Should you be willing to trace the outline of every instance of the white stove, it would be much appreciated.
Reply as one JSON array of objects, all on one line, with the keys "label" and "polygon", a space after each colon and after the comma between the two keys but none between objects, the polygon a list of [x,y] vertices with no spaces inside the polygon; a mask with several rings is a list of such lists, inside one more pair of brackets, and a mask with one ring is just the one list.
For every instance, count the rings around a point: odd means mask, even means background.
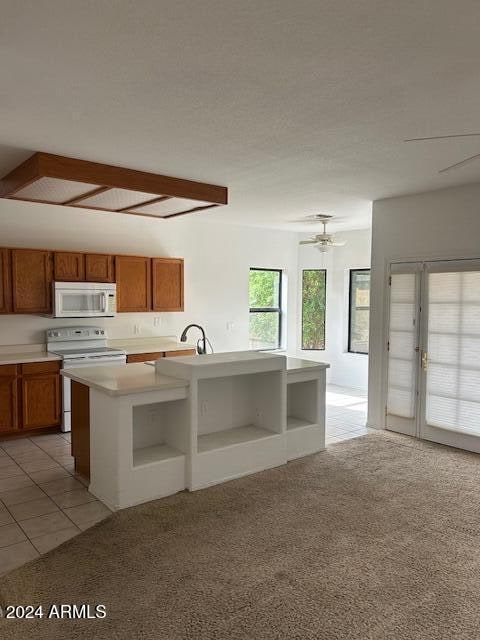
[{"label": "white stove", "polygon": [[[126,351],[107,347],[107,333],[104,328],[88,326],[86,327],[66,327],[47,330],[47,350],[51,353],[61,356],[63,369],[92,366],[112,366],[126,364]],[[70,379],[63,377],[63,410],[62,431],[71,431],[71,383]]]}]

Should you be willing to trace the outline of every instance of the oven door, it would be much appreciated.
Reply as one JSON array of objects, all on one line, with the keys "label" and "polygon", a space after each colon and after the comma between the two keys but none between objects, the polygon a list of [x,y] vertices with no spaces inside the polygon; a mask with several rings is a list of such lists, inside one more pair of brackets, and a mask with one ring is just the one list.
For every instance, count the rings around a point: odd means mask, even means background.
[{"label": "oven door", "polygon": [[115,315],[115,294],[111,291],[100,289],[54,288],[54,316],[59,318],[70,317],[74,318],[85,317],[107,317]]}]

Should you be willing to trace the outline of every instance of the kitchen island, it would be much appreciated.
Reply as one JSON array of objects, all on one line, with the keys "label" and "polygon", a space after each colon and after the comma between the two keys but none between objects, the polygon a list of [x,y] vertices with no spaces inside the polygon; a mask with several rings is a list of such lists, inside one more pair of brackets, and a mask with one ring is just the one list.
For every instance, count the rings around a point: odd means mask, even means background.
[{"label": "kitchen island", "polygon": [[168,495],[184,489],[194,490],[284,464],[289,460],[322,450],[325,446],[325,379],[327,364],[288,358],[280,355],[249,351],[161,359],[153,364],[132,364],[121,367],[99,367],[65,371],[64,375],[72,379],[72,452],[78,472],[90,477],[90,491],[114,510]]}]

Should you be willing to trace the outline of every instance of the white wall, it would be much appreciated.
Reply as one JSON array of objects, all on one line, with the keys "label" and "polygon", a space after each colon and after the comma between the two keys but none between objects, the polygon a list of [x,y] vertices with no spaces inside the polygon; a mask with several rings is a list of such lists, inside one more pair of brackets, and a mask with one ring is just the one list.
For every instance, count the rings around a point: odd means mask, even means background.
[{"label": "white wall", "polygon": [[384,426],[384,398],[386,374],[384,359],[387,329],[387,315],[386,282],[390,261],[480,257],[480,184],[465,186],[376,201],[373,205],[372,234],[372,266],[370,328],[369,407],[368,425],[378,427]]},{"label": "white wall", "polygon": [[[111,338],[133,337],[133,325],[140,324],[140,335],[179,335],[186,323],[195,322],[204,326],[217,351],[248,349],[248,273],[251,266],[283,268],[287,277],[288,291],[287,346],[294,351],[296,342],[297,234],[286,232],[209,222],[207,213],[167,221],[124,215],[46,205],[0,200],[0,246],[7,246],[135,254],[140,255],[183,257],[185,261],[185,313],[120,314],[114,319],[95,319],[94,323],[107,327]],[[77,324],[92,324],[92,320],[54,320],[37,316],[9,315],[0,317],[0,345],[40,343],[44,342],[44,330],[49,327]],[[154,328],[153,321],[156,316],[161,317],[161,325]],[[228,331],[227,323],[234,323]]]},{"label": "white wall", "polygon": [[[348,322],[349,270],[357,268],[370,268],[370,229],[338,233],[339,239],[347,241],[345,246],[336,248],[326,253],[320,253],[316,248],[306,245],[300,247],[299,256],[298,305],[299,311],[297,337],[298,355],[303,358],[329,362],[331,367],[327,374],[330,383],[366,390],[368,379],[368,355],[348,353]],[[327,268],[326,335],[326,351],[301,351],[301,287],[302,269]]]}]

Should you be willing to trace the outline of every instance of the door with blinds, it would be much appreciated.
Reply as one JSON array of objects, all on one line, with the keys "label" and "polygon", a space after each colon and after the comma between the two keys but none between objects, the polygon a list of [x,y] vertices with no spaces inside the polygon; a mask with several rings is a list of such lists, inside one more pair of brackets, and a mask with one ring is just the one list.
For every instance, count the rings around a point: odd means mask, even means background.
[{"label": "door with blinds", "polygon": [[424,313],[422,318],[421,341],[424,346],[422,353],[419,434],[421,438],[480,453],[480,261],[465,260],[456,262],[425,262],[424,273]]},{"label": "door with blinds", "polygon": [[419,320],[420,309],[421,263],[404,263],[392,265],[390,276],[389,332],[387,349],[388,355],[388,381],[386,405],[386,427],[391,430],[411,436],[417,435],[417,413],[419,346],[420,325]]},{"label": "door with blinds", "polygon": [[480,261],[462,260],[415,263],[392,266],[390,293],[390,324],[388,358],[387,428],[428,440],[480,453]]}]

